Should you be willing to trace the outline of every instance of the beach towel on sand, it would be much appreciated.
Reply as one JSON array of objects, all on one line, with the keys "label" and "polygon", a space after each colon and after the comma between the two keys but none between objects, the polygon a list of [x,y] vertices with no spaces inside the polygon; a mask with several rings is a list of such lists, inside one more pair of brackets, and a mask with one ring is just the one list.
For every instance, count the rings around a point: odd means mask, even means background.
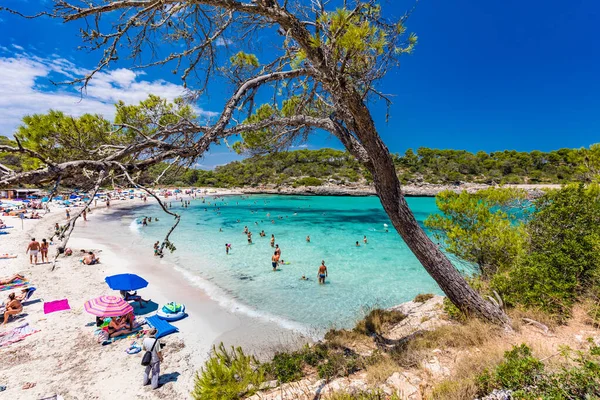
[{"label": "beach towel on sand", "polygon": [[22,280],[18,279],[11,283],[4,285],[0,285],[0,291],[4,291],[8,290],[29,285],[29,281],[25,280]]},{"label": "beach towel on sand", "polygon": [[69,310],[70,308],[67,298],[62,300],[60,300],[49,302],[45,302],[44,305],[44,314],[48,314],[54,312],[65,310]]},{"label": "beach towel on sand", "polygon": [[33,328],[26,322],[9,331],[1,332],[0,335],[0,348],[5,347],[11,344],[18,342],[22,340],[28,336],[40,331]]}]

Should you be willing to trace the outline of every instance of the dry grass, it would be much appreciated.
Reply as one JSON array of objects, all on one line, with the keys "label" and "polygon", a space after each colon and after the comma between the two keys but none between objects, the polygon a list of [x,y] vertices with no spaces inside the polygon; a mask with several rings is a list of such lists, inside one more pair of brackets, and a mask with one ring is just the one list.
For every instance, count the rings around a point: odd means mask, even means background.
[{"label": "dry grass", "polygon": [[501,334],[501,329],[493,325],[487,324],[476,319],[470,319],[464,324],[455,324],[442,326],[432,331],[423,332],[412,339],[397,346],[391,353],[393,359],[400,365],[404,367],[417,367],[429,351],[433,349],[447,349],[451,348],[462,349],[473,347],[478,347],[483,345],[491,340],[498,338]]},{"label": "dry grass", "polygon": [[501,332],[497,326],[485,323],[476,319],[470,319],[464,324],[457,324],[445,325],[431,331],[426,332],[422,335],[414,339],[410,344],[411,348],[418,349],[451,348],[464,348],[481,345],[496,337],[500,336]]},{"label": "dry grass", "polygon": [[470,400],[474,398],[478,395],[478,390],[476,378],[487,369],[491,368],[500,363],[503,358],[504,352],[511,347],[507,344],[496,341],[489,341],[476,349],[462,356],[451,369],[452,375],[436,384],[431,391],[429,398],[437,400]]},{"label": "dry grass", "polygon": [[364,334],[353,330],[338,330],[332,329],[325,334],[324,338],[327,342],[327,345],[332,348],[349,348],[354,349],[367,347],[365,348],[376,349],[372,339]]},{"label": "dry grass", "polygon": [[430,293],[426,293],[428,294],[419,294],[415,297],[413,301],[416,302],[423,303],[429,300],[434,297],[434,295]]},{"label": "dry grass", "polygon": [[383,383],[395,372],[402,370],[393,360],[388,357],[382,357],[378,362],[372,365],[367,366],[366,371],[366,380],[369,385],[378,385]]},{"label": "dry grass", "polygon": [[508,314],[511,319],[513,329],[519,332],[524,324],[523,318],[528,318],[534,320],[543,324],[547,326],[550,330],[554,330],[559,325],[559,321],[555,318],[548,314],[540,310],[534,309],[525,309],[518,307],[519,308],[514,308],[508,311]]},{"label": "dry grass", "polygon": [[365,335],[369,335],[374,333],[378,334],[382,334],[385,328],[398,323],[405,319],[407,315],[395,310],[374,309],[362,320],[358,322],[354,330]]}]

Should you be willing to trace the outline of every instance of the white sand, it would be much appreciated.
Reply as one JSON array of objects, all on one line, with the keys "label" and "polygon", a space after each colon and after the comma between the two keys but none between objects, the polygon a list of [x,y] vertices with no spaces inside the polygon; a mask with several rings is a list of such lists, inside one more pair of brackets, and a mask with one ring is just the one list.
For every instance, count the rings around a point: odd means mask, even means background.
[{"label": "white sand", "polygon": [[[25,220],[23,231],[20,219],[13,217],[2,217],[6,224],[16,226],[9,235],[0,235],[0,253],[18,253],[17,259],[0,260],[0,276],[8,276],[18,272],[25,275],[37,289],[31,300],[53,301],[68,298],[71,311],[63,311],[44,315],[42,301],[24,306],[26,317],[0,328],[0,333],[26,322],[39,331],[22,341],[0,349],[0,384],[8,387],[0,396],[13,399],[40,399],[58,394],[67,399],[183,399],[190,398],[194,374],[202,365],[213,344],[223,341],[228,345],[239,345],[264,357],[278,348],[298,345],[299,335],[267,321],[258,320],[223,309],[199,289],[186,282],[180,274],[176,273],[153,257],[150,248],[147,254],[137,250],[121,248],[119,243],[110,243],[111,233],[104,231],[98,216],[107,214],[107,210],[98,208],[88,216],[88,223],[80,220],[68,246],[74,250],[73,257],[60,257],[55,271],[50,272],[50,264],[30,266],[25,250],[31,236],[39,240],[52,236],[54,223],[64,218],[64,210],[56,209],[41,220]],[[181,331],[161,339],[165,346],[160,381],[163,386],[156,390],[141,386],[143,368],[140,364],[142,353],[128,355],[125,351],[132,340],[121,340],[107,346],[98,345],[93,335],[95,327],[85,326],[95,318],[83,310],[83,302],[104,294],[118,294],[108,288],[104,280],[106,276],[126,272],[137,273],[150,282],[148,287],[140,291],[144,298],[153,300],[145,310],[134,304],[136,315],[154,314],[156,307],[173,300],[186,304],[187,318],[174,323]],[[98,249],[101,265],[87,266],[79,263],[79,249]],[[129,207],[140,201],[113,202],[113,209],[122,206]],[[106,241],[92,240],[84,236],[97,237],[100,232]],[[35,383],[35,387],[28,389],[21,388],[28,382]],[[11,291],[3,291],[0,296],[4,301]],[[55,251],[55,246],[50,247],[51,260]]]}]

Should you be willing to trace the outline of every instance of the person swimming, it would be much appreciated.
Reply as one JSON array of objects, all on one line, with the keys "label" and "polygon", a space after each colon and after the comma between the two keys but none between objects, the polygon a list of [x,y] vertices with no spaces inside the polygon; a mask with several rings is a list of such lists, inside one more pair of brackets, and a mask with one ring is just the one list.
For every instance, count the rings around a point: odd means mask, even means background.
[{"label": "person swimming", "polygon": [[360,247],[359,241],[356,241],[356,247]]}]

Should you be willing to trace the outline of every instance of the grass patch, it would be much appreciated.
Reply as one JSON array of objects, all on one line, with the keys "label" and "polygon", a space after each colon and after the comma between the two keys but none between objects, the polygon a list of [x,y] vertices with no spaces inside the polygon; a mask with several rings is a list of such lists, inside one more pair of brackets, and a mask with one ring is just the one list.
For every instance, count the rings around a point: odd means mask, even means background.
[{"label": "grass patch", "polygon": [[366,373],[366,380],[368,384],[373,385],[378,385],[383,383],[395,372],[399,371],[400,367],[389,357],[382,357],[379,361],[374,364],[367,366],[365,371]]},{"label": "grass patch", "polygon": [[406,318],[406,315],[398,311],[394,310],[372,309],[363,320],[359,321],[354,329],[355,332],[361,333],[366,335],[381,334],[386,327],[400,322]]},{"label": "grass patch", "polygon": [[396,346],[390,353],[395,362],[404,367],[416,367],[423,359],[425,353],[432,349],[457,348],[461,349],[476,346],[480,346],[493,339],[500,336],[500,328],[480,321],[476,319],[470,319],[464,324],[455,324],[442,326],[430,331],[423,332],[415,337]]},{"label": "grass patch", "polygon": [[327,396],[326,399],[329,400],[401,400],[400,397],[394,394],[390,396],[387,395],[381,391],[364,391],[357,393],[337,392]]},{"label": "grass patch", "polygon": [[426,294],[419,294],[414,298],[413,302],[423,303],[433,298],[434,296],[434,294],[428,293]]}]

